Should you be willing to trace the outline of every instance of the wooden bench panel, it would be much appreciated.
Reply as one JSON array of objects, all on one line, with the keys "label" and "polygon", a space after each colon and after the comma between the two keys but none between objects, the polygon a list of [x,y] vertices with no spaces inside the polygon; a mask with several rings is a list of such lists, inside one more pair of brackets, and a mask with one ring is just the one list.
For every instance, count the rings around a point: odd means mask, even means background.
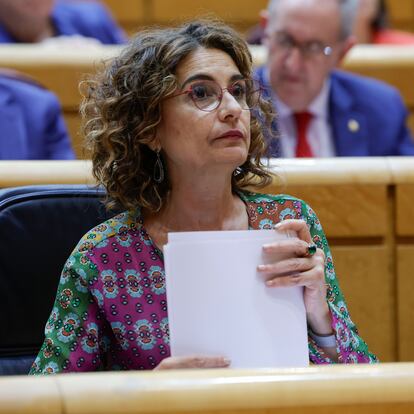
[{"label": "wooden bench panel", "polygon": [[326,234],[329,238],[334,237],[384,237],[387,233],[387,189],[385,185],[364,185],[341,184],[337,185],[322,185],[292,186],[288,185],[284,188],[267,188],[263,191],[271,193],[286,193],[304,200],[314,209],[317,214]]},{"label": "wooden bench panel", "polygon": [[207,15],[217,16],[229,24],[234,24],[239,30],[244,30],[251,26],[255,25],[259,20],[259,11],[267,7],[267,0],[260,0],[253,2],[250,0],[200,0],[196,1],[190,0],[175,0],[173,3],[168,0],[153,0],[152,3],[154,22],[158,23],[168,24],[175,21],[176,22]]},{"label": "wooden bench panel", "polygon": [[122,27],[130,34],[135,32],[144,26],[157,25],[167,25],[200,17],[210,16],[219,18],[229,24],[233,25],[239,30],[243,32],[254,25],[259,21],[259,11],[267,7],[268,0],[260,0],[253,2],[249,0],[199,0],[195,1],[191,0],[177,0],[173,1],[167,0],[104,0],[105,4],[110,8],[113,14]]},{"label": "wooden bench panel", "polygon": [[414,162],[414,157],[389,157],[388,162],[395,190],[395,214],[396,226],[395,231],[397,238],[414,236]]},{"label": "wooden bench panel", "polygon": [[[414,236],[414,184],[410,184],[399,184],[396,189],[396,227],[398,236]],[[414,165],[414,158],[413,163]]]},{"label": "wooden bench panel", "polygon": [[150,23],[151,19],[150,12],[150,3],[146,0],[102,0],[111,11],[118,24],[130,35],[134,34],[144,26]]},{"label": "wooden bench panel", "polygon": [[357,240],[350,246],[339,246],[331,244],[332,251],[336,273],[352,318],[358,329],[361,336],[367,343],[371,352],[375,353],[382,362],[398,361],[397,346],[398,335],[396,305],[395,278],[392,269],[392,246],[386,245],[358,245]]},{"label": "wooden bench panel", "polygon": [[147,5],[148,1],[144,0],[101,0],[110,10],[114,18],[122,25],[125,23],[129,24],[142,23],[148,21],[148,17],[146,13],[147,9]]},{"label": "wooden bench panel", "polygon": [[398,341],[398,352],[400,361],[414,361],[414,273],[414,240],[411,245],[398,245],[397,250],[397,265],[398,285],[397,289],[398,315],[398,328],[399,332]]},{"label": "wooden bench panel", "polygon": [[[241,22],[241,26],[243,30],[250,25],[257,23],[260,10],[267,7],[268,0],[261,0],[254,2],[247,0],[229,0],[225,1],[205,0],[194,1],[188,0],[181,0],[173,2],[166,0],[102,0],[111,11],[113,15],[118,22],[127,32],[131,34],[144,25],[164,23],[168,23],[169,21],[187,19],[209,11],[216,14],[230,23],[235,21]],[[396,29],[403,30],[414,31],[414,0],[386,0],[389,13],[390,26]]]},{"label": "wooden bench panel", "polygon": [[72,160],[68,161],[64,160],[47,160],[19,161],[21,160],[3,161],[0,161],[0,188],[31,185],[58,184],[82,184],[95,185],[96,183],[92,176],[91,163],[89,160]]},{"label": "wooden bench panel", "polygon": [[[188,0],[180,0],[172,2],[167,0],[102,0],[111,11],[114,17],[127,33],[132,34],[138,30],[143,26],[164,23],[191,18],[207,11],[214,13],[229,23],[239,22],[239,28],[244,31],[248,27],[257,23],[260,10],[267,8],[268,0],[262,0],[254,2],[248,0],[243,0],[239,1],[235,0],[220,1],[212,0],[200,0],[196,1]],[[414,31],[414,0],[386,0],[388,8],[390,24],[392,28],[403,30]]]},{"label": "wooden bench panel", "polygon": [[[243,31],[248,27],[253,25],[258,22],[258,17],[260,10],[267,7],[268,0],[261,0],[254,2],[247,0],[229,0],[225,1],[209,0],[200,0],[196,1],[188,0],[180,0],[172,2],[167,0],[102,0],[111,11],[113,15],[118,22],[127,32],[131,34],[144,25],[158,24],[163,23],[191,18],[207,11],[214,13],[229,23],[238,22],[240,27]],[[390,26],[396,29],[414,31],[414,0],[386,0],[389,13]]]},{"label": "wooden bench panel", "polygon": [[84,138],[81,132],[81,118],[78,110],[72,111],[65,111],[65,120],[70,136],[71,136],[72,146],[75,152],[77,159],[86,159],[90,158],[89,152],[85,150],[84,143]]},{"label": "wooden bench panel", "polygon": [[386,4],[388,8],[389,17],[391,27],[396,29],[403,30],[414,31],[414,0],[386,0]]}]

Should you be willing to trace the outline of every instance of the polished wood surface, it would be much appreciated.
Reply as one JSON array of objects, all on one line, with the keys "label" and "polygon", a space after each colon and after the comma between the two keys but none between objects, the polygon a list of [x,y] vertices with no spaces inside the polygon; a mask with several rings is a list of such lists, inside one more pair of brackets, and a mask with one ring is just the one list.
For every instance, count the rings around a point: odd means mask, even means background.
[{"label": "polished wood surface", "polygon": [[[151,0],[103,0],[102,2],[107,6],[118,23],[128,34],[132,34],[141,29],[150,23],[152,13]],[[174,3],[170,3],[171,6]]]},{"label": "polished wood surface", "polygon": [[405,244],[399,243],[397,247],[397,267],[398,283],[397,287],[398,293],[398,321],[399,331],[398,352],[401,360],[414,360],[414,301],[413,297],[414,287],[414,239],[409,243]]},{"label": "polished wood surface", "polygon": [[[395,414],[411,412],[414,408],[414,363],[398,364],[315,366],[293,369],[241,370],[224,369],[210,370],[192,370],[157,372],[90,373],[82,374],[58,375],[47,377],[10,377],[0,378],[0,413],[37,413],[46,412],[76,414],[182,413],[244,413],[249,414],[292,413],[380,413],[391,412]],[[50,407],[43,411],[50,400]]]},{"label": "polished wood surface", "polygon": [[[263,191],[278,193],[285,191],[290,187],[308,186],[317,185],[321,186],[352,185],[386,185],[414,182],[414,157],[344,157],[342,158],[307,159],[270,159],[264,161],[266,166],[274,174],[274,181]],[[82,183],[86,180],[91,181],[91,160],[52,161],[45,160],[27,161],[10,161],[0,160],[0,187],[14,186],[16,177],[19,181],[30,180],[33,170],[37,176],[36,180],[45,183],[56,175],[56,182],[61,178],[63,184],[72,179],[74,183]]]},{"label": "polished wood surface", "polygon": [[272,186],[272,191],[268,188],[264,189],[266,193],[287,193],[306,201],[311,207],[316,206],[319,218],[327,235],[331,237],[353,238],[358,237],[383,237],[387,231],[387,186],[378,184],[374,185],[370,184],[340,184],[334,185],[330,184],[322,185],[315,183],[311,185],[288,185],[279,191]]},{"label": "polished wood surface", "polygon": [[9,187],[29,185],[50,184],[89,184],[93,185],[95,183],[91,173],[91,165],[90,161],[82,160],[75,160],[71,161],[0,161],[0,188],[5,187]]},{"label": "polished wood surface", "polygon": [[[400,171],[399,175],[408,177],[414,165],[412,157],[336,157],[332,158],[298,158],[294,159],[274,158],[264,160],[264,164],[279,178],[271,184],[276,189],[284,185],[292,186],[318,184],[318,185],[359,184],[388,184],[392,182],[394,174],[394,169]],[[395,164],[391,163],[395,160]]]},{"label": "polished wood surface", "polygon": [[33,378],[24,376],[8,377],[4,377],[0,376],[0,414],[4,414],[8,413],[13,414],[47,414],[45,413],[55,414],[64,413],[61,393],[58,382],[52,377],[45,377],[40,380],[33,381]]},{"label": "polished wood surface", "polygon": [[172,2],[168,0],[102,0],[109,7],[117,21],[125,29],[127,33],[131,34],[144,27],[157,25],[162,26],[180,23],[187,20],[208,16],[218,18],[233,26],[239,31],[244,32],[251,27],[258,23],[260,10],[265,9],[268,3],[268,0],[228,0],[224,1],[220,0],[176,0]]},{"label": "polished wood surface", "polygon": [[396,191],[396,230],[398,236],[409,236],[414,237],[414,181],[413,184],[403,183],[398,185]]},{"label": "polished wood surface", "polygon": [[393,157],[389,162],[395,184],[395,217],[396,221],[395,225],[396,241],[396,260],[398,319],[398,350],[399,360],[414,360],[414,302],[413,298],[414,286],[414,172],[414,158],[406,158],[399,160]]},{"label": "polished wood surface", "polygon": [[[414,360],[414,356],[407,351],[403,357],[399,356],[397,345],[399,338],[399,325],[397,319],[397,307],[396,274],[393,270],[395,262],[394,253],[395,246],[390,243],[382,243],[373,241],[369,242],[363,239],[354,239],[351,245],[342,246],[340,238],[331,244],[336,273],[348,307],[351,318],[356,325],[361,336],[368,345],[370,350],[379,357],[381,361],[407,361]],[[407,337],[408,332],[404,332],[404,337]]]},{"label": "polished wood surface", "polygon": [[405,30],[409,31],[414,32],[414,0],[385,0],[388,8],[389,19],[390,26],[395,29],[401,30]]}]

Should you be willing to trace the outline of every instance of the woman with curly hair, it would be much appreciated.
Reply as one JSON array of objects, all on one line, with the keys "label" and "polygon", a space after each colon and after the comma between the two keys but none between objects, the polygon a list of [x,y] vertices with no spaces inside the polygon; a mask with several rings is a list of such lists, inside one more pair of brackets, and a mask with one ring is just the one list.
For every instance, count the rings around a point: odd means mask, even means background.
[{"label": "woman with curly hair", "polygon": [[290,196],[257,194],[246,191],[248,185],[264,186],[272,179],[260,161],[266,149],[259,122],[269,126],[272,120],[270,105],[260,97],[260,88],[252,78],[252,59],[246,44],[233,30],[222,24],[209,21],[196,21],[177,28],[146,31],[138,34],[123,51],[93,79],[86,83],[82,108],[85,132],[92,154],[94,176],[107,190],[107,206],[126,210],[88,232],[81,240],[64,266],[54,307],[45,329],[46,339],[31,369],[32,374],[76,371],[226,367],[231,363],[225,356],[193,355],[186,357],[170,357],[167,305],[165,287],[163,251],[168,232],[207,230],[254,230],[273,223],[280,230],[294,230],[299,236],[265,246],[265,252],[285,251],[293,258],[258,267],[258,271],[266,274],[269,288],[284,286],[303,286],[309,333],[309,350],[311,362],[318,363],[375,361],[350,320],[334,273],[331,254],[319,222],[307,204]]}]

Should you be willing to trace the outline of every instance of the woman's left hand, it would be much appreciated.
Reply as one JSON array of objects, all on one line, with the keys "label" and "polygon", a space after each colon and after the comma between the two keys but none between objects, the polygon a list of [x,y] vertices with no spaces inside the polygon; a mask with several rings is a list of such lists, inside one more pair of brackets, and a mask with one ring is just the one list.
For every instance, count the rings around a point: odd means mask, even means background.
[{"label": "woman's left hand", "polygon": [[325,257],[324,253],[321,249],[317,248],[315,254],[309,254],[309,246],[313,244],[311,236],[306,222],[302,220],[292,219],[281,221],[276,225],[275,229],[282,232],[289,231],[293,231],[297,233],[297,238],[289,238],[265,245],[263,248],[265,253],[285,253],[289,258],[273,263],[259,266],[257,270],[267,276],[267,286],[275,287],[304,286],[304,302],[306,310],[308,322],[311,328],[316,334],[325,335],[332,333],[330,314],[326,298],[327,288],[325,281]]}]

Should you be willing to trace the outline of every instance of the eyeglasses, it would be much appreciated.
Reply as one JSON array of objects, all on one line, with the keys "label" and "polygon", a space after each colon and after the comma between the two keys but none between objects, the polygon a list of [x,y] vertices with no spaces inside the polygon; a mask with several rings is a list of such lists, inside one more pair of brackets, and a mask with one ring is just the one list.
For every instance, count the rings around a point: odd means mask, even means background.
[{"label": "eyeglasses", "polygon": [[225,91],[228,91],[240,106],[243,110],[249,110],[255,107],[258,103],[260,96],[261,88],[256,80],[249,79],[241,79],[234,82],[226,88],[222,88],[216,81],[210,80],[201,80],[193,82],[187,89],[169,97],[171,98],[186,94],[192,101],[197,108],[203,111],[210,112],[216,110],[220,105]]},{"label": "eyeglasses", "polygon": [[277,32],[273,39],[274,44],[286,53],[290,53],[294,48],[298,48],[302,56],[307,59],[317,58],[323,56],[330,56],[333,50],[331,46],[326,45],[321,42],[316,40],[303,43],[299,43],[292,37],[288,34],[283,32]]}]

